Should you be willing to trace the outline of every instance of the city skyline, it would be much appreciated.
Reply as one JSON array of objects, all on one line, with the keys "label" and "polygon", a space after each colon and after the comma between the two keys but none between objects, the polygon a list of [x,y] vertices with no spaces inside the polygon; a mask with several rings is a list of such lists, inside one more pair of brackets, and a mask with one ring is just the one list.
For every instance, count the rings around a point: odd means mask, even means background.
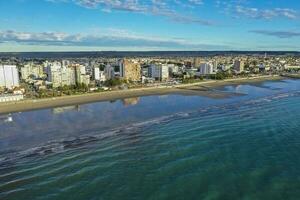
[{"label": "city skyline", "polygon": [[169,0],[165,1],[155,0],[148,1],[126,0],[14,0],[0,2],[0,7],[3,8],[0,17],[1,24],[0,31],[0,52],[37,51],[121,51],[190,50],[209,51],[218,50],[285,51],[299,51],[300,40],[299,19],[300,4],[295,0],[287,2],[282,0],[270,1],[232,0],[228,1],[214,0]]}]

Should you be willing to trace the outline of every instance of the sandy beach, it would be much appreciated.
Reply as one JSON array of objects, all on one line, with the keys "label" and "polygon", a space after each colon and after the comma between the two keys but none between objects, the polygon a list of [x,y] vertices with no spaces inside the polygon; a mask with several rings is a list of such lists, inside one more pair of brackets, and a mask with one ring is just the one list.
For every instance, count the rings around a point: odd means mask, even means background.
[{"label": "sandy beach", "polygon": [[0,103],[0,114],[33,110],[46,108],[66,106],[82,104],[91,103],[91,102],[108,101],[144,96],[157,95],[177,94],[184,95],[195,95],[204,96],[212,98],[226,98],[235,95],[240,95],[233,93],[226,93],[214,90],[215,88],[228,85],[241,84],[252,83],[264,81],[269,80],[279,80],[284,78],[277,76],[259,76],[261,77],[242,78],[221,80],[217,81],[213,80],[189,84],[184,84],[173,86],[166,86],[143,88],[125,90],[111,91],[106,92],[83,94],[84,95],[65,96],[52,98],[42,99],[29,99],[17,102]]}]

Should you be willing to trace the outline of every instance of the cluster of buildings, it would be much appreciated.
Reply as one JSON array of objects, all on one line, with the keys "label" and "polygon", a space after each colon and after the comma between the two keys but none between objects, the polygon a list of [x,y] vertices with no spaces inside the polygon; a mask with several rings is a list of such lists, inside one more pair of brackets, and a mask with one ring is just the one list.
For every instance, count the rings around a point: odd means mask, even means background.
[{"label": "cluster of buildings", "polygon": [[30,61],[26,60],[11,59],[11,64],[0,64],[0,102],[23,99],[23,94],[30,89],[38,91],[42,89],[46,90],[58,88],[66,86],[87,86],[91,88],[99,87],[103,87],[107,81],[115,79],[120,79],[129,84],[161,84],[183,80],[184,78],[204,77],[208,78],[218,73],[223,72],[235,75],[243,73],[249,74],[256,73],[275,73],[285,71],[291,71],[300,70],[300,59],[292,56],[266,56],[245,55],[235,56],[222,55],[218,56],[186,57],[166,57],[162,58],[158,57],[147,57],[143,58],[139,57],[133,58],[87,58],[81,59],[73,58],[61,60],[56,59],[50,60],[35,59]]},{"label": "cluster of buildings", "polygon": [[[167,81],[170,77],[170,73],[178,73],[178,66],[173,64],[155,63],[151,63],[145,69],[140,61],[136,59],[120,59],[113,63],[100,64],[78,63],[74,63],[66,60],[60,61],[51,61],[53,62],[45,61],[44,63],[40,64],[29,63],[24,65],[20,68],[21,78],[23,81],[34,84],[40,88],[45,88],[42,86],[51,86],[55,88],[66,86],[77,85],[82,84],[87,85],[98,85],[112,79],[118,78],[131,83],[138,83],[144,80],[159,81]],[[39,81],[44,79],[44,82]]]}]

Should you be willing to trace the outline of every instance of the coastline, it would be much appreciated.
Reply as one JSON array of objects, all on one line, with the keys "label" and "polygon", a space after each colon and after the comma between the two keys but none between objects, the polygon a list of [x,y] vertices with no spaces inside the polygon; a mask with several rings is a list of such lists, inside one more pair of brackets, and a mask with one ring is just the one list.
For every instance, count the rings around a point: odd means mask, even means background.
[{"label": "coastline", "polygon": [[0,105],[0,114],[6,114],[16,112],[20,112],[41,109],[74,105],[91,103],[94,102],[108,101],[145,96],[159,95],[176,94],[187,95],[200,96],[204,96],[212,98],[224,98],[232,96],[238,94],[230,93],[225,93],[218,91],[214,91],[213,89],[227,85],[242,84],[260,82],[270,80],[281,80],[285,78],[278,75],[269,75],[267,76],[252,77],[246,78],[241,78],[221,80],[212,80],[188,84],[183,84],[172,86],[166,86],[143,88],[124,90],[111,91],[96,93],[92,93],[80,95],[57,97],[53,98],[41,99],[28,99],[23,101],[2,103]]}]

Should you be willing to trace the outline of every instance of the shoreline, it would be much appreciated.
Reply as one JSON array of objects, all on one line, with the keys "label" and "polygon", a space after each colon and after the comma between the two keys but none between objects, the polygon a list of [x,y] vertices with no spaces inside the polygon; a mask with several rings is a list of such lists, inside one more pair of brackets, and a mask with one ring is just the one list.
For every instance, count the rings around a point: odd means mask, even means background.
[{"label": "shoreline", "polygon": [[28,99],[20,101],[14,102],[0,103],[0,114],[5,114],[17,112],[21,112],[42,109],[75,105],[91,103],[95,102],[112,101],[129,98],[157,95],[165,95],[172,94],[196,96],[202,96],[212,98],[225,98],[239,94],[233,93],[225,93],[218,91],[212,91],[216,88],[228,85],[243,84],[267,81],[270,80],[281,80],[286,78],[276,75],[269,75],[267,76],[251,77],[243,78],[220,80],[212,80],[188,84],[183,84],[171,86],[164,86],[123,90],[111,91],[78,95],[57,97],[42,99]]}]

